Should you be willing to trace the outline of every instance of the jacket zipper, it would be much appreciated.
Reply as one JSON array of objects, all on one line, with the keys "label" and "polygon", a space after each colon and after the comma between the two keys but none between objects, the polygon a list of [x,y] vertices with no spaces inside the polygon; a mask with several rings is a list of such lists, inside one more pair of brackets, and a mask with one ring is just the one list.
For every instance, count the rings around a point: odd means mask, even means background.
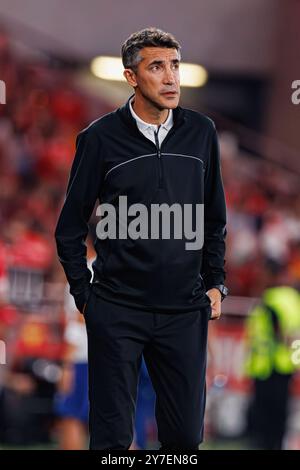
[{"label": "jacket zipper", "polygon": [[162,151],[162,146],[165,145],[168,140],[169,140],[170,136],[174,133],[177,128],[177,125],[176,128],[173,124],[173,126],[169,131],[163,141],[161,145],[161,146],[159,146],[158,133],[160,128],[159,124],[157,132],[154,131],[156,145],[157,153],[159,164],[159,189],[163,188],[163,169],[162,162],[161,157],[162,159],[162,154],[161,149]]},{"label": "jacket zipper", "polygon": [[158,134],[160,127],[159,125],[157,131],[154,131],[155,140],[157,152],[157,154],[159,165],[159,188],[162,188],[163,186],[162,169],[161,154],[161,150],[159,145]]},{"label": "jacket zipper", "polygon": [[[155,140],[156,144],[155,145],[152,141],[151,145],[153,145],[156,149],[159,165],[159,188],[162,188],[163,178],[162,166],[161,157],[162,153],[161,151],[163,144],[164,146],[171,136],[180,125],[178,125],[174,124],[170,130],[168,132],[162,143],[161,147],[159,147],[158,134],[158,130],[157,133],[154,131]],[[136,126],[136,130],[141,137],[149,143],[151,142],[138,128],[138,126]]]}]

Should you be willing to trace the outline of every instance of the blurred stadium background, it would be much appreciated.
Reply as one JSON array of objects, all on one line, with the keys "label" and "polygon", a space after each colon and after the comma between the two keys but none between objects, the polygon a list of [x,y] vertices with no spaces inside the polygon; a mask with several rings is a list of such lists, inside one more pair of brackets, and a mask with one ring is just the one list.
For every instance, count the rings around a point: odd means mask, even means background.
[{"label": "blurred stadium background", "polygon": [[[222,321],[210,323],[205,449],[247,448],[247,424],[253,384],[245,372],[247,349],[245,338],[245,320],[267,287],[280,284],[300,288],[300,135],[300,107],[292,103],[292,82],[300,78],[300,2],[296,0],[191,0],[167,2],[84,0],[36,1],[0,0],[0,80],[6,85],[0,106],[0,333],[2,360],[0,367],[0,448],[62,448],[60,419],[56,404],[57,394],[62,386],[63,362],[77,341],[76,328],[66,334],[71,318],[80,325],[69,297],[64,275],[56,257],[53,231],[64,196],[70,166],[73,159],[76,133],[91,121],[112,110],[126,100],[132,91],[124,81],[95,77],[90,65],[96,56],[120,57],[120,44],[133,32],[148,26],[156,26],[173,33],[183,46],[182,61],[201,65],[208,75],[203,85],[182,87],[181,105],[204,112],[215,120],[220,136],[223,177],[228,207],[227,280],[231,295],[224,301]],[[154,446],[156,441],[156,430],[153,418],[153,393],[144,370],[140,382],[135,445]],[[288,419],[284,442],[285,449],[300,449],[300,374],[296,372],[291,385]],[[95,227],[91,222],[91,241]]]}]

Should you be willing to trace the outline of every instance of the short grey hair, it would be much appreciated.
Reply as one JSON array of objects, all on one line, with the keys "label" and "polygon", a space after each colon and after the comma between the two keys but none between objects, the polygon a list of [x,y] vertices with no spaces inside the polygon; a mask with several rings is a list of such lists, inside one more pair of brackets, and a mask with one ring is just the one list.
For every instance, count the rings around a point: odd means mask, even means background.
[{"label": "short grey hair", "polygon": [[155,27],[149,27],[132,34],[126,39],[121,48],[122,61],[124,68],[130,68],[136,73],[138,64],[142,59],[139,54],[140,50],[146,47],[156,47],[175,48],[179,54],[179,58],[181,58],[181,46],[179,43],[171,33],[165,32]]}]

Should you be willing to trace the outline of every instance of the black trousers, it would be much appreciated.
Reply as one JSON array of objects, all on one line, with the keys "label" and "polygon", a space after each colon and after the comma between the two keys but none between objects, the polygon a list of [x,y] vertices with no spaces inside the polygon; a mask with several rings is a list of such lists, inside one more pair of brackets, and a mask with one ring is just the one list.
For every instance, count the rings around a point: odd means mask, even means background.
[{"label": "black trousers", "polygon": [[270,450],[282,450],[283,446],[283,441],[285,433],[288,411],[289,393],[289,389],[292,377],[292,374],[283,374],[273,371],[270,377],[264,380],[256,379],[254,382],[254,394],[249,413],[249,430],[253,445],[259,449]]},{"label": "black trousers", "polygon": [[197,449],[203,438],[203,428],[206,394],[205,378],[206,370],[208,321],[211,313],[210,305],[200,310],[179,314],[169,314],[153,313],[126,307],[104,300],[92,292],[89,298],[84,316],[88,335],[89,389],[90,413],[89,417],[90,449],[105,450],[127,450],[132,443],[133,437],[138,378],[143,354],[156,395],[155,413],[161,449],[169,450],[184,449]]}]

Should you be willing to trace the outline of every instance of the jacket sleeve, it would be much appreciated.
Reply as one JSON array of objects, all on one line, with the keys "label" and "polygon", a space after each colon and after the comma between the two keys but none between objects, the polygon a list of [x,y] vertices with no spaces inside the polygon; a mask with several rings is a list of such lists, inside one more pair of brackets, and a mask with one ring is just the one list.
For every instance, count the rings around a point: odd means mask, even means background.
[{"label": "jacket sleeve", "polygon": [[204,239],[203,250],[202,269],[201,273],[207,290],[216,285],[224,283],[226,276],[226,271],[224,270],[225,260],[225,239],[227,234],[226,227],[226,208],[224,191],[221,172],[219,145],[216,129],[213,123],[213,131],[211,139],[211,146],[205,171],[204,182]]},{"label": "jacket sleeve", "polygon": [[70,288],[70,292],[73,296],[77,307],[81,312],[86,301],[90,290],[90,283],[92,275],[87,266],[87,248],[85,243],[88,233],[88,222],[92,213],[102,185],[104,172],[104,167],[101,142],[99,137],[94,128],[90,126],[79,133],[76,139],[76,150],[68,182],[65,200],[61,210],[55,231],[55,236],[58,256],[66,275]]}]

